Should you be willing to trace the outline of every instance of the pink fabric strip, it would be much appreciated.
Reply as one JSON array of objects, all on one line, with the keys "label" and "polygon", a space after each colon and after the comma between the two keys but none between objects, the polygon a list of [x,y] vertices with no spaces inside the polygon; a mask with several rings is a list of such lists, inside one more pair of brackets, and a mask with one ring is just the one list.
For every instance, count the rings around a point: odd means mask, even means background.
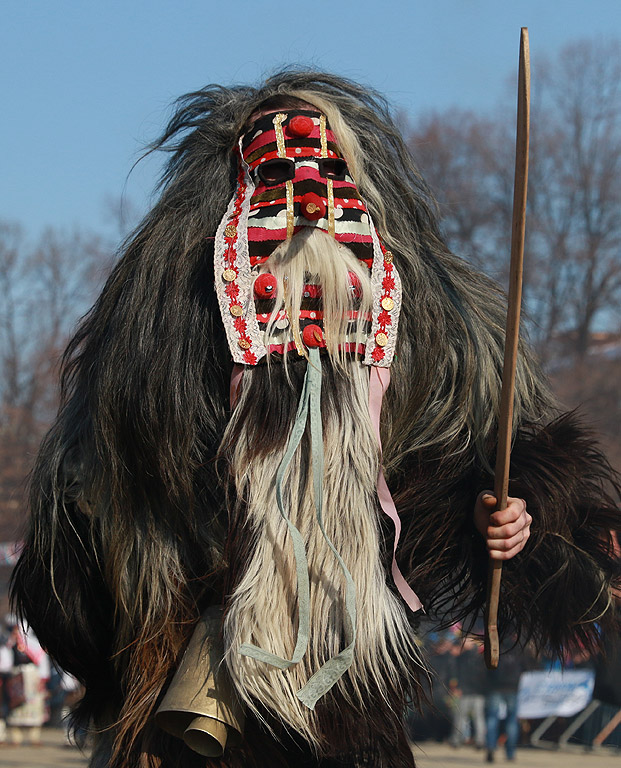
[{"label": "pink fabric strip", "polygon": [[241,380],[244,370],[243,366],[239,364],[235,364],[232,369],[230,385],[230,406],[232,411],[234,409],[238,399],[239,392],[239,388],[241,384]]},{"label": "pink fabric strip", "polygon": [[413,612],[417,611],[423,608],[421,601],[406,581],[399,568],[396,559],[396,553],[401,531],[401,522],[389,489],[386,482],[381,463],[380,416],[383,396],[390,383],[390,369],[371,365],[370,370],[369,395],[369,409],[371,421],[377,438],[380,451],[380,465],[377,484],[377,489],[380,505],[384,513],[390,517],[394,524],[395,532],[392,566],[392,573],[393,579],[401,596]]}]

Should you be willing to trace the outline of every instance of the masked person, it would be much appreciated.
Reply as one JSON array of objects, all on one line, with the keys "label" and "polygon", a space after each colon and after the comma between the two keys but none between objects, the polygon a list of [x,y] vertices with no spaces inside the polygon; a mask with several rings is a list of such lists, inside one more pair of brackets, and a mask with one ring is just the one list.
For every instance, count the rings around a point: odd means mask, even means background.
[{"label": "masked person", "polygon": [[[184,98],[157,146],[170,152],[160,199],[128,242],[99,299],[66,351],[60,414],[42,447],[32,481],[32,518],[28,542],[14,576],[13,597],[51,655],[87,687],[76,715],[99,732],[91,765],[120,767],[330,765],[413,766],[402,724],[406,703],[417,698],[425,671],[411,624],[417,610],[472,618],[484,603],[487,554],[506,560],[501,625],[559,649],[575,641],[596,646],[601,624],[614,623],[610,592],[618,572],[609,531],[618,525],[608,464],[573,416],[560,414],[527,348],[521,349],[517,375],[511,497],[508,509],[490,516],[492,471],[503,352],[504,296],[495,285],[448,251],[439,233],[430,198],[381,97],[347,80],[319,73],[286,71],[257,88],[212,86]],[[196,733],[216,723],[231,737],[214,750],[197,748]],[[165,703],[195,677],[202,693],[189,692],[172,713]],[[229,701],[210,708],[224,686]],[[204,696],[204,711],[193,712],[197,695]]]}]

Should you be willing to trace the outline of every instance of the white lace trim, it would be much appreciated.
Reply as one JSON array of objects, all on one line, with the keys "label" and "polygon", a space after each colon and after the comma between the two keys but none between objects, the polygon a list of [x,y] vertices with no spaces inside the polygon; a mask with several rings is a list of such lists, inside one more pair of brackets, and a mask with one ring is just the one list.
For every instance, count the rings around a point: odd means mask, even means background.
[{"label": "white lace trim", "polygon": [[[372,322],[369,336],[367,340],[365,356],[363,362],[367,365],[374,365],[380,367],[390,367],[394,356],[397,338],[398,325],[402,301],[402,290],[401,281],[394,262],[391,263],[389,273],[393,277],[395,286],[387,292],[384,288],[383,282],[388,273],[381,244],[369,211],[369,221],[373,244],[373,260],[371,274],[371,283],[373,299],[372,316]],[[380,328],[379,316],[384,310],[380,302],[388,293],[393,302],[393,306],[389,313],[391,320],[391,324]],[[379,347],[375,338],[379,332],[384,332],[387,338],[385,345],[380,347],[383,351],[383,357],[379,360],[374,359],[373,353]]]},{"label": "white lace trim", "polygon": [[[241,364],[255,364],[268,353],[263,342],[263,335],[259,328],[254,301],[253,290],[254,276],[251,270],[247,233],[250,201],[255,188],[248,167],[242,157],[244,175],[245,195],[237,223],[237,232],[234,244],[234,256],[232,260],[226,258],[228,247],[225,237],[225,229],[234,219],[236,204],[241,191],[239,183],[216,232],[214,246],[214,271],[216,292],[230,352],[234,362]],[[227,285],[236,284],[240,292],[234,301],[226,292]],[[234,267],[237,273],[235,280],[229,281],[224,279],[223,272]],[[242,312],[239,317],[232,315],[230,309],[235,304],[242,306]],[[245,332],[240,332],[236,326],[236,321],[245,320]],[[249,347],[245,349],[239,346],[241,340],[249,342]]]}]

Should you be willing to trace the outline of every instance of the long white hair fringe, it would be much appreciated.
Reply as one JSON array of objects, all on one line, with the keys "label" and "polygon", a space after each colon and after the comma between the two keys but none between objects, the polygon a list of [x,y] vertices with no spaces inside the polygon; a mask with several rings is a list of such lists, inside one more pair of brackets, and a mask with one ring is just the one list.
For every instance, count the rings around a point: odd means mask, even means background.
[{"label": "long white hair fringe", "polygon": [[[323,489],[325,530],[351,573],[356,587],[357,633],[353,665],[334,688],[352,706],[365,714],[369,690],[383,691],[385,680],[412,679],[414,666],[422,664],[402,601],[389,589],[381,553],[376,486],[379,468],[379,447],[369,417],[369,369],[354,356],[343,355],[338,341],[345,338],[353,302],[348,273],[353,271],[360,280],[359,317],[364,318],[372,301],[367,269],[348,250],[320,232],[298,238],[280,247],[264,266],[277,277],[279,289],[275,310],[285,307],[291,322],[291,338],[299,337],[298,319],[304,281],[321,283],[327,353],[324,365],[336,366],[348,382],[346,398],[335,407],[333,398],[324,398],[323,418],[324,464]],[[251,555],[229,601],[224,625],[226,661],[238,694],[254,714],[264,722],[266,710],[318,748],[323,746],[315,712],[307,708],[295,695],[324,662],[341,651],[343,640],[344,574],[320,530],[315,516],[310,461],[304,440],[297,449],[283,482],[283,499],[290,519],[302,534],[306,546],[310,583],[310,645],[301,662],[284,671],[239,654],[240,645],[249,643],[289,659],[295,646],[297,615],[296,569],[287,526],[278,510],[275,495],[275,476],[285,448],[258,457],[251,447],[257,434],[257,424],[237,424],[238,436],[231,457],[232,473],[238,497],[246,501],[246,524],[251,541]],[[287,375],[286,369],[272,362],[270,371],[275,398]],[[238,403],[251,396],[254,368],[245,369]],[[364,319],[358,325],[358,336],[364,333]],[[227,430],[234,428],[235,412]]]}]

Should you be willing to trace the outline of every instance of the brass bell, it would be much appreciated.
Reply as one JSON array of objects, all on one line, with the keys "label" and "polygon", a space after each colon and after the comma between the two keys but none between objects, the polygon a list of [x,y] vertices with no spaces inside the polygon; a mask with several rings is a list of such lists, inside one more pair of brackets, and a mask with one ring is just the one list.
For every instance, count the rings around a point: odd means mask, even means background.
[{"label": "brass bell", "polygon": [[194,751],[206,757],[221,757],[227,744],[241,744],[244,719],[243,707],[237,698],[223,660],[224,651],[221,633],[221,609],[213,606],[202,616],[196,627],[177,671],[155,715],[156,723],[165,731],[182,739]]}]

